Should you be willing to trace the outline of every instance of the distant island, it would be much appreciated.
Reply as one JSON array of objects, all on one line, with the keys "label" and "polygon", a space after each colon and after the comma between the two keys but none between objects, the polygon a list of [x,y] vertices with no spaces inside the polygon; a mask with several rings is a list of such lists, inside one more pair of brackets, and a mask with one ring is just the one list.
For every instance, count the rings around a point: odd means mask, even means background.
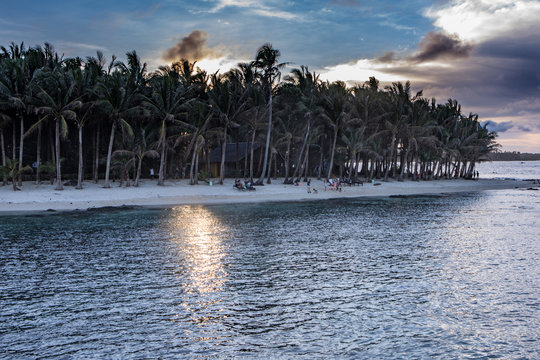
[{"label": "distant island", "polygon": [[492,152],[485,157],[491,161],[536,161],[540,160],[540,154],[536,153],[532,153],[510,152]]}]

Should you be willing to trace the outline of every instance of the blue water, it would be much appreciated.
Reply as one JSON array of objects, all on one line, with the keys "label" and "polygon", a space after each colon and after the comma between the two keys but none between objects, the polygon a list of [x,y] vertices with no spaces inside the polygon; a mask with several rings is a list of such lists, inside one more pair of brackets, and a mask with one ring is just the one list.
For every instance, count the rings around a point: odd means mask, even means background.
[{"label": "blue water", "polygon": [[479,172],[481,178],[493,178],[526,179],[540,179],[540,161],[495,161],[476,164],[476,168]]},{"label": "blue water", "polygon": [[171,209],[135,209],[9,217],[0,217],[0,359],[191,358],[259,358],[444,359],[467,358],[540,359],[540,191],[513,189],[451,196],[292,203],[206,206],[182,206]]}]

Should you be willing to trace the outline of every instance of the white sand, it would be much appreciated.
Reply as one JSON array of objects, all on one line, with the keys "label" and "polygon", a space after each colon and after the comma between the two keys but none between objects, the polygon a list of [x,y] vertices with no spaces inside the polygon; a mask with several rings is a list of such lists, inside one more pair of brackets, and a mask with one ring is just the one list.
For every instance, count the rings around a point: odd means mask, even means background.
[{"label": "white sand", "polygon": [[312,187],[318,190],[317,194],[307,192],[307,186],[282,185],[283,179],[273,180],[272,184],[256,187],[256,191],[240,191],[233,188],[234,179],[226,179],[225,184],[209,186],[205,183],[193,186],[189,185],[187,180],[167,181],[165,186],[156,186],[157,181],[144,180],[139,187],[118,188],[118,183],[113,183],[110,189],[103,188],[101,184],[95,184],[89,181],[84,183],[84,189],[78,190],[68,185],[61,191],[54,190],[54,185],[44,184],[36,185],[32,182],[25,182],[22,187],[22,191],[13,191],[12,186],[0,186],[0,213],[40,212],[52,209],[58,211],[78,210],[114,206],[142,206],[163,207],[186,204],[207,204],[286,201],[298,201],[358,197],[384,197],[400,195],[440,194],[516,188],[527,188],[533,186],[530,181],[481,179],[477,181],[463,180],[455,180],[388,182],[376,181],[381,184],[377,186],[367,183],[362,186],[344,187],[342,192],[326,191],[323,181],[312,180]]}]

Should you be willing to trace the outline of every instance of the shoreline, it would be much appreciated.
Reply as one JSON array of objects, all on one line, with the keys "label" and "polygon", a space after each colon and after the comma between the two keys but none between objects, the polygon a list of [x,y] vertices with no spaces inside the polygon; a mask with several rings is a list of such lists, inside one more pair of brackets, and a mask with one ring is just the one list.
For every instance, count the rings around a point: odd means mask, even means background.
[{"label": "shoreline", "polygon": [[311,201],[347,198],[382,198],[430,195],[443,196],[447,194],[505,189],[538,187],[538,185],[526,180],[494,179],[465,180],[461,179],[422,181],[409,181],[399,182],[394,180],[387,182],[377,181],[378,187],[368,182],[361,186],[345,186],[341,192],[325,189],[323,181],[312,180],[312,189],[317,189],[317,193],[308,193],[306,186],[283,185],[283,179],[272,180],[272,184],[256,187],[256,191],[240,191],[233,188],[234,179],[225,179],[223,185],[210,186],[205,183],[197,185],[189,185],[189,180],[171,180],[166,182],[164,186],[158,186],[156,180],[143,179],[139,187],[118,187],[117,183],[113,183],[110,189],[103,188],[101,183],[85,182],[83,190],[77,190],[71,186],[65,186],[63,191],[54,190],[54,185],[46,184],[36,185],[32,182],[23,182],[22,191],[14,191],[10,185],[0,187],[0,215],[28,214],[33,213],[95,210],[100,208],[143,207],[171,207],[183,205],[199,205],[278,202]]}]

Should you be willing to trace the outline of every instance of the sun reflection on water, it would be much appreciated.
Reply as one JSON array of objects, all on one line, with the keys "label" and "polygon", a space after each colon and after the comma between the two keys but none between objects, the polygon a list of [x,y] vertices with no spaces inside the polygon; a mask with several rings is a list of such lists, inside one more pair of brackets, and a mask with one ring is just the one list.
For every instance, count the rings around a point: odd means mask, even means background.
[{"label": "sun reflection on water", "polygon": [[182,268],[186,271],[191,281],[184,284],[185,290],[190,294],[210,294],[221,290],[227,278],[227,272],[223,264],[223,259],[226,255],[225,248],[221,236],[227,229],[209,210],[203,207],[180,207],[173,210],[171,237],[182,256],[183,260]]},{"label": "sun reflection on water", "polygon": [[224,262],[228,252],[224,240],[228,227],[224,225],[207,208],[186,206],[173,209],[170,220],[169,237],[178,255],[178,270],[176,274],[180,279],[186,295],[182,298],[181,306],[188,315],[189,321],[201,329],[203,333],[192,332],[186,333],[189,338],[200,341],[219,340],[219,325],[226,317],[221,304],[224,286],[227,281],[228,274]]}]

